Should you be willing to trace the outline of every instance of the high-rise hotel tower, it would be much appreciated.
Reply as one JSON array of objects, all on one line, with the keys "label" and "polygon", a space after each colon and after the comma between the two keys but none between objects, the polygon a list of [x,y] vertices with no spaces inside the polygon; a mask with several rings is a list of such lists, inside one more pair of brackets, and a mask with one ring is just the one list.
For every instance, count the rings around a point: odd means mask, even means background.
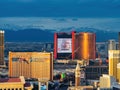
[{"label": "high-rise hotel tower", "polygon": [[75,39],[76,43],[76,48],[75,46],[76,50],[76,58],[81,59],[87,60],[91,59],[95,59],[96,57],[96,37],[95,33],[83,32],[79,32],[81,33],[76,34],[76,41]]},{"label": "high-rise hotel tower", "polygon": [[0,65],[3,65],[4,63],[4,31],[0,30]]},{"label": "high-rise hotel tower", "polygon": [[120,54],[119,50],[109,50],[109,75],[112,76],[113,76],[117,79],[118,78],[117,75],[119,72],[116,71],[119,70],[119,65],[117,68],[117,64],[120,63]]}]

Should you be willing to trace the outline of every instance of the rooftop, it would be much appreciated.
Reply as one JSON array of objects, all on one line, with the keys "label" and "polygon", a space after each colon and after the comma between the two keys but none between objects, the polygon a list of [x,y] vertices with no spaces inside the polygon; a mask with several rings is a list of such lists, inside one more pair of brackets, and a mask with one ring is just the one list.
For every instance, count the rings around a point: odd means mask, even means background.
[{"label": "rooftop", "polygon": [[9,78],[5,79],[0,79],[0,83],[4,83],[11,82],[21,82],[21,79],[19,78]]}]

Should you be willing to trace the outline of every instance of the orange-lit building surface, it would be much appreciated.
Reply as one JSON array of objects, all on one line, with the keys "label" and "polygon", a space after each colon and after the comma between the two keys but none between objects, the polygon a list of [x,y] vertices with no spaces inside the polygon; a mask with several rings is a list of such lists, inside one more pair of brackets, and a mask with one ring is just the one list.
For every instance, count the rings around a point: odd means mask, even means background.
[{"label": "orange-lit building surface", "polygon": [[[80,60],[82,59],[87,60],[92,59],[96,59],[96,37],[95,33],[83,32],[77,33],[74,31],[70,33],[55,33],[54,36],[54,59],[73,59],[71,60],[76,59],[80,59]],[[62,46],[62,41],[64,41],[65,39],[68,43],[69,40],[70,45],[69,43],[70,48],[69,49],[67,48],[66,47],[64,51],[60,46]]]},{"label": "orange-lit building surface", "polygon": [[120,51],[118,50],[109,50],[109,75],[112,76],[114,76],[117,80],[120,76],[118,78],[117,76],[118,72],[117,71],[117,64],[120,63]]},{"label": "orange-lit building surface", "polygon": [[31,86],[30,83],[25,83],[25,81],[24,77],[20,76],[19,78],[12,78],[0,79],[0,90],[32,90],[33,88],[32,84]]},{"label": "orange-lit building surface", "polygon": [[83,60],[95,59],[96,57],[96,37],[95,33],[81,32],[79,33],[77,33],[75,37],[76,41],[75,39],[76,46],[75,44],[75,52],[76,50],[75,54],[77,59],[85,59]]},{"label": "orange-lit building surface", "polygon": [[3,65],[4,63],[4,31],[1,31],[0,29],[0,65]]},{"label": "orange-lit building surface", "polygon": [[26,78],[36,78],[52,80],[53,78],[53,60],[52,55],[53,55],[52,53],[40,52],[9,52],[9,76],[11,77],[15,77],[24,76]]}]

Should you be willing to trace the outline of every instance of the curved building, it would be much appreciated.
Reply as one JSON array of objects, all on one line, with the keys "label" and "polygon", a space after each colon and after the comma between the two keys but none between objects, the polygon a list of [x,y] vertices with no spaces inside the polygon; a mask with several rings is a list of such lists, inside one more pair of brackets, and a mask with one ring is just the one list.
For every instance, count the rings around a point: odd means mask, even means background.
[{"label": "curved building", "polygon": [[95,59],[96,57],[96,37],[95,33],[81,32],[77,34],[76,35],[76,58],[79,59],[89,60],[90,59]]}]

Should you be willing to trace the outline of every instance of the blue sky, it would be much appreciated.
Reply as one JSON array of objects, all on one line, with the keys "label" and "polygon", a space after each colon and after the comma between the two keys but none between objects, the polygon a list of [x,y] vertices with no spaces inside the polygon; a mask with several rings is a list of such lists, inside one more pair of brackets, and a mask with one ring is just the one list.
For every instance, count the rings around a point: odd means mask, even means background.
[{"label": "blue sky", "polygon": [[120,0],[0,0],[0,17],[120,17]]}]

